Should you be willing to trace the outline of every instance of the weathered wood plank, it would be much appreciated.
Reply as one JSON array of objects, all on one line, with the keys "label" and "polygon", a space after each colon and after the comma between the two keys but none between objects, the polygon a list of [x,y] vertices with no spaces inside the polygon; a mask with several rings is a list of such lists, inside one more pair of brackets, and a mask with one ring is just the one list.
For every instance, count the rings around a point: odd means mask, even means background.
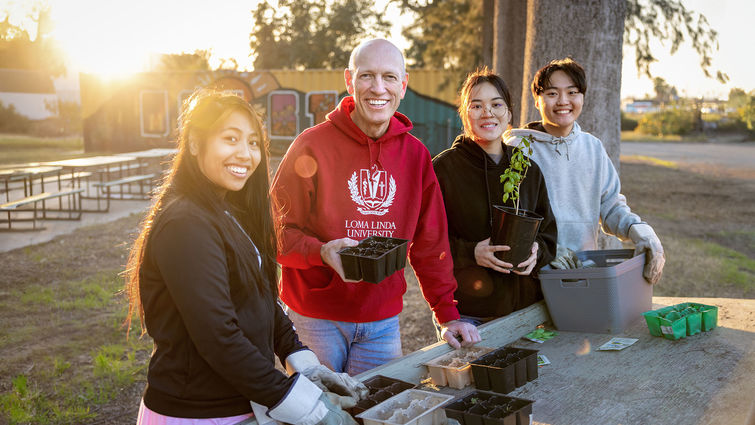
[{"label": "weathered wood plank", "polygon": [[[478,329],[482,339],[480,346],[499,347],[510,343],[518,339],[549,319],[544,302],[540,302],[507,316],[492,321],[482,325]],[[356,376],[357,379],[363,380],[375,375],[387,376],[416,384],[426,378],[429,370],[422,364],[452,350],[446,342],[440,342],[428,346],[381,366],[363,373]]]}]

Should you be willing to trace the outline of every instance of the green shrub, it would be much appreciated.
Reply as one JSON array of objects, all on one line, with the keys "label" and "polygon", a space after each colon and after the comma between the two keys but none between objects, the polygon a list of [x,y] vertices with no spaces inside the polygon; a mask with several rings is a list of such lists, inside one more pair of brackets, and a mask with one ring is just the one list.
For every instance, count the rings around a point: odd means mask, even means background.
[{"label": "green shrub", "polygon": [[0,132],[5,133],[26,133],[31,126],[31,120],[17,112],[13,104],[6,106],[0,101]]},{"label": "green shrub", "polygon": [[628,116],[623,112],[621,112],[621,131],[633,131],[637,128],[638,124],[637,120]]},{"label": "green shrub", "polygon": [[678,108],[674,108],[658,112],[647,114],[639,120],[636,131],[640,133],[654,135],[666,135],[670,134],[683,135],[693,131],[695,127],[695,112],[691,110],[687,110]]}]

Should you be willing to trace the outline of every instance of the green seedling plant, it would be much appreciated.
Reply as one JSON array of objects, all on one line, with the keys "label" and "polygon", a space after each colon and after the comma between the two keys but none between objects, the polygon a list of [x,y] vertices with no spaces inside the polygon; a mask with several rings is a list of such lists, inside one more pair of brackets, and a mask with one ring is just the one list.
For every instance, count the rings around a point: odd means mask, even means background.
[{"label": "green seedling plant", "polygon": [[515,203],[515,213],[519,216],[519,190],[522,183],[531,164],[529,157],[532,155],[531,139],[526,136],[521,138],[521,141],[518,146],[514,148],[509,166],[500,177],[500,182],[504,184],[502,200],[504,204],[510,199]]}]

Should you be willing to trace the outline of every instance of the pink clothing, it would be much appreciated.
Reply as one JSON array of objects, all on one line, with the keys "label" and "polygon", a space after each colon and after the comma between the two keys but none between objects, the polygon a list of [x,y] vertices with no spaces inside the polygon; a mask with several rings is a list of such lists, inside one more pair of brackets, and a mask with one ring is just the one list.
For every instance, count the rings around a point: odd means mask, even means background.
[{"label": "pink clothing", "polygon": [[[147,408],[142,399],[140,406],[136,425],[237,425],[246,420],[254,417],[253,413],[244,414],[235,416],[220,418],[205,418],[201,419],[185,418],[180,418],[162,415]],[[251,423],[254,421],[247,421]]]},{"label": "pink clothing", "polygon": [[446,215],[440,188],[432,167],[429,151],[420,141],[409,133],[413,125],[407,117],[397,112],[391,119],[387,132],[376,141],[365,135],[352,121],[350,115],[354,108],[354,98],[346,96],[324,122],[303,132],[290,147],[279,167],[271,188],[271,194],[277,208],[276,219],[282,227],[278,260],[282,267],[280,297],[288,306],[299,314],[313,318],[351,322],[372,322],[395,316],[402,310],[406,283],[403,272],[394,273],[378,284],[364,282],[346,283],[328,266],[323,264],[319,251],[324,242],[347,237],[358,241],[372,235],[410,239],[409,260],[417,276],[424,296],[440,323],[460,318],[452,297],[457,285],[452,273],[452,261],[449,249]]}]

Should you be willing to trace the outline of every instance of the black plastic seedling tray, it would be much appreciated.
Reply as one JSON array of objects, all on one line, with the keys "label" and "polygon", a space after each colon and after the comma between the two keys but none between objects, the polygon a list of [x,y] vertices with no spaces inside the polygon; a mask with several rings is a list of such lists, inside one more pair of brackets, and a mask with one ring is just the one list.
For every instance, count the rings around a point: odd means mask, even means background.
[{"label": "black plastic seedling tray", "polygon": [[506,394],[538,377],[537,358],[537,350],[508,347],[504,347],[493,351],[471,362],[472,372],[476,388],[482,390],[490,390],[502,394]]},{"label": "black plastic seedling tray", "polygon": [[[368,396],[358,402],[355,407],[349,409],[349,413],[353,416],[359,414],[385,400],[408,389],[415,388],[413,384],[396,379],[380,375],[377,375],[367,379],[363,382],[369,391]],[[360,424],[364,422],[358,418],[357,420]]]},{"label": "black plastic seedling tray", "polygon": [[530,418],[534,401],[530,400],[506,396],[492,392],[477,390],[445,406],[446,417],[456,419],[461,425],[526,425],[530,423]]},{"label": "black plastic seedling tray", "polygon": [[377,284],[397,271],[405,268],[408,240],[404,239],[375,236],[371,236],[361,241],[358,246],[344,248],[339,251],[346,279],[364,281]]}]

